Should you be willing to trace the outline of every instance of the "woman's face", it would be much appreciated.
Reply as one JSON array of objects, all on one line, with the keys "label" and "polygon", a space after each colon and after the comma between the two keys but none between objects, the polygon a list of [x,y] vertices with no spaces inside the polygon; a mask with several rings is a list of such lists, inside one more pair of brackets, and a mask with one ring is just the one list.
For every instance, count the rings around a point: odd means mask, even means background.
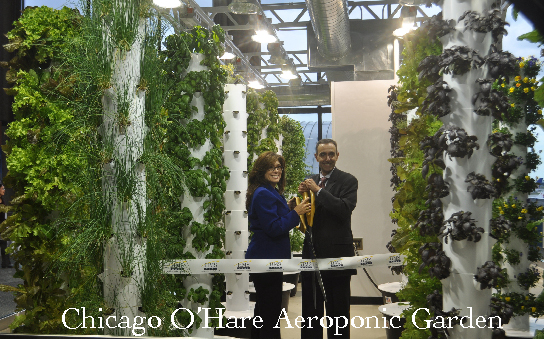
[{"label": "woman's face", "polygon": [[2,186],[0,186],[0,197],[4,195],[5,193],[5,188],[2,184]]},{"label": "woman's face", "polygon": [[274,187],[279,183],[282,173],[283,169],[279,161],[276,161],[273,167],[269,168],[265,174],[265,179]]}]

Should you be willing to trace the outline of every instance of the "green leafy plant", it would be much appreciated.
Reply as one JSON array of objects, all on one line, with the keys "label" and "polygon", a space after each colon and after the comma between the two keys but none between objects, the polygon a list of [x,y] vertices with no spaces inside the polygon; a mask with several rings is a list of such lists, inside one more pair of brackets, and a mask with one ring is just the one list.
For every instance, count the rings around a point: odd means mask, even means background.
[{"label": "green leafy plant", "polygon": [[[427,55],[438,55],[443,51],[438,39],[429,35],[426,31],[421,28],[406,35],[403,53],[404,59],[398,71],[400,87],[390,92],[390,104],[392,115],[390,119],[393,123],[391,130],[394,134],[391,143],[394,148],[390,161],[395,179],[393,180],[395,193],[393,200],[393,210],[390,214],[391,219],[398,225],[390,244],[397,252],[406,256],[406,265],[402,271],[408,276],[408,284],[397,294],[401,300],[409,301],[414,307],[404,312],[404,316],[411,319],[414,309],[427,306],[426,296],[437,290],[441,290],[441,282],[436,278],[430,276],[428,270],[419,270],[423,261],[418,249],[425,244],[439,242],[435,234],[420,234],[420,230],[413,227],[418,221],[421,212],[427,209],[428,192],[426,188],[428,184],[422,175],[422,166],[424,155],[419,146],[421,141],[427,136],[435,134],[442,124],[435,116],[422,115],[422,104],[427,96],[427,88],[432,84],[428,79],[418,77],[418,65]],[[407,322],[401,338],[418,338],[425,339],[430,335],[430,331],[418,329],[412,322]],[[420,327],[424,327],[424,321],[431,319],[432,315],[423,314],[419,312],[416,317],[416,324]],[[407,124],[405,116],[406,111],[417,108],[418,117]],[[442,172],[439,168],[431,169],[429,175]],[[393,115],[404,116],[400,119]]]}]

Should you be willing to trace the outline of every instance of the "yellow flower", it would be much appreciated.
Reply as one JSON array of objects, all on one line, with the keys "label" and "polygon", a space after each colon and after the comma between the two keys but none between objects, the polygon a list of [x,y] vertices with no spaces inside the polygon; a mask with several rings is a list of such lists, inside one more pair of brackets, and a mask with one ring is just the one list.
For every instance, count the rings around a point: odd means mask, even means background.
[{"label": "yellow flower", "polygon": [[528,93],[529,92],[529,88],[524,88],[524,93]]},{"label": "yellow flower", "polygon": [[515,79],[516,82],[521,80],[521,77],[520,76],[516,76]]},{"label": "yellow flower", "polygon": [[536,87],[532,86],[531,89],[533,91],[537,90],[536,89]]},{"label": "yellow flower", "polygon": [[531,310],[531,312],[536,312],[536,307],[532,307]]},{"label": "yellow flower", "polygon": [[517,206],[514,204],[513,203],[512,208],[515,208]]},{"label": "yellow flower", "polygon": [[513,88],[515,87],[512,87],[509,89],[510,93],[513,93],[515,89]]},{"label": "yellow flower", "polygon": [[534,83],[533,84],[537,82],[538,81],[534,78],[533,77],[530,81],[532,82],[530,83]]},{"label": "yellow flower", "polygon": [[542,115],[542,110],[540,109],[536,112],[540,115]]},{"label": "yellow flower", "polygon": [[524,308],[524,306],[521,306],[522,311]]},{"label": "yellow flower", "polygon": [[503,84],[502,82],[501,87],[503,87],[504,89],[505,85],[504,82]]},{"label": "yellow flower", "polygon": [[520,87],[521,85],[521,83],[516,83],[516,87]]},{"label": "yellow flower", "polygon": [[541,206],[536,209],[538,211],[542,211],[544,208],[544,206]]},{"label": "yellow flower", "polygon": [[504,206],[506,208],[510,207],[505,203]]},{"label": "yellow flower", "polygon": [[520,68],[522,68],[526,65],[524,64],[526,63],[522,62],[519,64]]},{"label": "yellow flower", "polygon": [[503,215],[504,213],[505,212],[501,210],[499,213]]},{"label": "yellow flower", "polygon": [[528,210],[524,208],[524,209],[521,210],[521,213],[527,213],[528,211]]},{"label": "yellow flower", "polygon": [[523,80],[524,83],[527,83],[529,81],[528,77],[525,77]]},{"label": "yellow flower", "polygon": [[527,181],[530,180],[530,176],[525,176],[525,178]]},{"label": "yellow flower", "polygon": [[515,106],[514,102],[513,104],[512,102],[511,107],[514,108]]},{"label": "yellow flower", "polygon": [[521,217],[518,217],[519,220],[523,219],[523,217],[519,216]]},{"label": "yellow flower", "polygon": [[509,302],[511,299],[510,297],[505,297],[505,301]]},{"label": "yellow flower", "polygon": [[525,296],[525,300],[529,300],[529,297],[527,296]]}]

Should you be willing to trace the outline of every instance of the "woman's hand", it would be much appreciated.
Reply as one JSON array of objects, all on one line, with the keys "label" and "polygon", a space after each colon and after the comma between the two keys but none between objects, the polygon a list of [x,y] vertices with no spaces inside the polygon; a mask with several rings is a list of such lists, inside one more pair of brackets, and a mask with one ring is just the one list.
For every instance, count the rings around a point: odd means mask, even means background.
[{"label": "woman's hand", "polygon": [[311,199],[307,198],[304,200],[298,205],[294,208],[298,215],[302,215],[306,213],[311,211],[311,203],[308,201]]},{"label": "woman's hand", "polygon": [[296,197],[291,198],[288,202],[288,206],[290,210],[293,210],[296,206]]}]

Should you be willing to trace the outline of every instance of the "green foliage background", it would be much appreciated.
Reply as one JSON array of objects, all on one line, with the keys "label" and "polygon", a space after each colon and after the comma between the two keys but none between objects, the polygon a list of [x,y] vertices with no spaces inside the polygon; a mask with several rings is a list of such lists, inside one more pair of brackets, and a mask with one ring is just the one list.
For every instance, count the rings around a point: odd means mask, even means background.
[{"label": "green foliage background", "polygon": [[[2,236],[11,239],[19,249],[14,255],[15,261],[23,266],[15,274],[25,282],[16,288],[1,286],[2,290],[15,292],[18,310],[26,309],[25,315],[18,317],[11,327],[18,333],[102,333],[97,329],[68,330],[61,322],[62,312],[71,307],[86,307],[89,315],[97,317],[108,311],[103,299],[102,281],[97,277],[102,271],[104,243],[111,235],[111,207],[102,192],[103,165],[114,160],[111,147],[103,143],[100,131],[102,120],[102,98],[104,91],[111,87],[111,59],[103,48],[103,23],[110,25],[111,42],[122,53],[131,46],[137,22],[115,12],[110,1],[95,0],[92,13],[83,16],[71,9],[27,8],[9,35],[8,49],[17,55],[9,63],[8,78],[15,84],[10,92],[15,98],[14,110],[15,120],[6,132],[10,139],[5,147],[9,172],[5,183],[19,194],[12,202],[12,215],[1,226]],[[141,163],[145,166],[147,199],[145,218],[139,221],[138,237],[147,243],[146,283],[141,287],[142,311],[167,319],[185,295],[195,302],[210,300],[210,308],[220,307],[223,277],[215,276],[213,291],[185,291],[182,284],[184,276],[162,275],[161,259],[192,257],[182,236],[183,228],[189,227],[195,236],[192,246],[200,250],[213,249],[208,258],[220,258],[224,231],[218,224],[222,219],[224,207],[223,196],[229,171],[222,166],[221,139],[223,127],[222,109],[226,76],[217,59],[222,52],[223,31],[217,27],[210,31],[197,27],[191,31],[167,38],[170,49],[160,53],[156,50],[158,26],[148,1],[133,1],[128,10],[146,22],[146,35],[139,89],[146,92],[145,121],[148,128]],[[179,197],[186,193],[204,198],[205,224],[194,223],[190,211],[181,208]],[[206,117],[203,122],[186,121],[193,113],[192,97],[197,91],[204,94]],[[193,52],[204,54],[208,71],[183,73]],[[213,149],[202,159],[190,158],[188,149],[203,144],[206,139],[211,141]],[[132,192],[134,180],[128,171],[118,185],[118,191]],[[183,331],[165,328],[148,331],[148,335],[183,336]],[[117,116],[119,126],[131,124],[122,116]],[[76,324],[77,319],[68,317],[67,322]],[[182,324],[188,319],[177,319]]]},{"label": "green foliage background", "polygon": [[[422,261],[418,250],[424,243],[438,242],[437,236],[421,236],[418,229],[411,226],[416,224],[420,212],[426,209],[427,192],[425,190],[427,183],[421,174],[424,155],[419,148],[419,143],[426,137],[435,133],[443,124],[433,116],[422,115],[421,104],[427,95],[426,89],[431,83],[425,79],[418,79],[417,65],[428,55],[439,55],[443,51],[439,39],[431,40],[423,29],[419,29],[407,34],[404,38],[403,61],[398,70],[399,82],[397,101],[391,103],[395,113],[406,115],[409,111],[417,108],[414,118],[408,123],[399,120],[397,127],[400,135],[399,146],[405,157],[388,159],[396,166],[397,174],[401,180],[400,184],[394,188],[396,191],[393,202],[393,210],[390,214],[391,218],[396,221],[398,227],[392,241],[392,245],[397,252],[406,256],[404,273],[408,278],[408,283],[398,295],[400,300],[409,301],[413,307],[403,313],[407,319],[412,319],[412,315],[417,308],[428,308],[425,297],[435,290],[441,291],[441,282],[435,278],[431,278],[426,269],[419,271]],[[425,339],[430,335],[429,331],[416,328],[412,321],[407,321],[401,338],[418,338]],[[416,318],[418,326],[425,327],[423,320],[428,320],[433,316],[423,312],[418,312]],[[435,173],[441,173],[439,168],[430,170],[430,174]]]}]

